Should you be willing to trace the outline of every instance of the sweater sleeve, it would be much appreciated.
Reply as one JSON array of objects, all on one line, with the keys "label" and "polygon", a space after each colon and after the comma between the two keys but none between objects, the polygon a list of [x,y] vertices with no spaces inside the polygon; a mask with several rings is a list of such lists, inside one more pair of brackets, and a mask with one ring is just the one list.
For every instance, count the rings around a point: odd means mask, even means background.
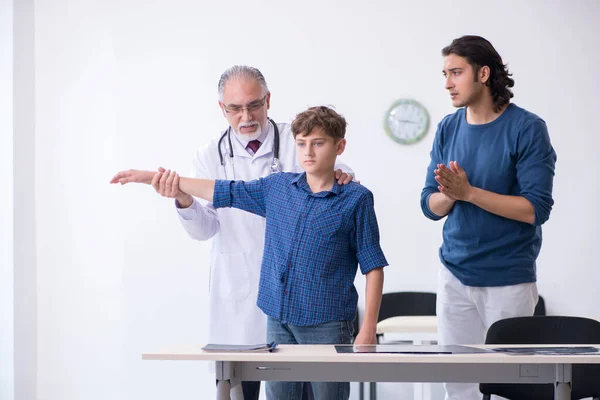
[{"label": "sweater sleeve", "polygon": [[543,120],[536,118],[525,125],[520,133],[517,146],[517,160],[516,164],[517,178],[521,195],[531,202],[534,208],[535,218],[534,225],[539,226],[548,220],[554,202],[552,197],[553,181],[557,156],[551,144],[546,124]]},{"label": "sweater sleeve", "polygon": [[434,193],[439,192],[438,188],[438,184],[435,178],[434,170],[437,168],[437,164],[443,163],[442,148],[442,123],[439,123],[437,129],[433,143],[432,149],[430,153],[430,162],[426,174],[425,184],[421,194],[421,208],[424,215],[428,218],[435,221],[442,219],[444,217],[433,213],[429,207],[429,197]]}]

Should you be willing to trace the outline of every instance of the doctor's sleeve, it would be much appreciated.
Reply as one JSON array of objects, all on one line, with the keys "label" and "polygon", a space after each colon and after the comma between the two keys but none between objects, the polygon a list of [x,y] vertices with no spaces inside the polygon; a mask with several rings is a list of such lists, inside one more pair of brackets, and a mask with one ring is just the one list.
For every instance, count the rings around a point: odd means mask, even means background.
[{"label": "doctor's sleeve", "polygon": [[[219,231],[220,227],[217,213],[212,204],[202,199],[194,198],[191,206],[187,208],[179,208],[177,202],[175,201],[180,222],[190,237],[197,240],[207,240],[213,237]],[[195,178],[212,179],[205,165],[206,152],[211,149],[202,148],[198,150],[193,160],[193,168],[191,176]]]},{"label": "doctor's sleeve", "polygon": [[353,246],[356,250],[356,256],[359,263],[362,275],[374,269],[387,266],[388,264],[380,245],[380,237],[377,220],[374,208],[374,201],[373,194],[368,190],[359,202],[354,217],[354,225],[355,229],[354,236],[352,240]]},{"label": "doctor's sleeve", "polygon": [[429,207],[429,197],[434,193],[439,192],[438,188],[438,184],[435,178],[434,170],[436,169],[438,164],[443,162],[442,151],[442,135],[441,122],[437,129],[430,154],[430,162],[427,168],[424,188],[422,190],[420,203],[423,214],[428,218],[436,221],[441,219],[444,217],[433,213]]}]

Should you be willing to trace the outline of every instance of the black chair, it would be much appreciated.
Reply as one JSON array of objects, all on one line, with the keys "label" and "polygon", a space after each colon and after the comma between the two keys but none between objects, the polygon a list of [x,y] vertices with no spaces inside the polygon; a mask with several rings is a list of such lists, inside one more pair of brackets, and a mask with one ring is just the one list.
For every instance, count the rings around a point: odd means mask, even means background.
[{"label": "black chair", "polygon": [[537,316],[544,316],[546,315],[546,311],[545,302],[542,296],[540,295],[538,295],[538,303],[537,303],[534,311],[534,315]]},{"label": "black chair", "polygon": [[[392,292],[383,294],[378,318],[378,322],[382,321],[389,318],[400,316],[436,316],[436,293],[424,292]],[[376,382],[370,382],[370,400],[376,400]],[[382,335],[377,335],[378,344]],[[362,382],[361,384],[361,394],[362,392]]]},{"label": "black chair", "polygon": [[[576,317],[558,316],[533,316],[525,317],[510,318],[498,321],[489,328],[486,337],[486,344],[516,345],[521,344],[539,345],[548,344],[600,344],[600,322],[592,319]],[[554,384],[495,384],[481,383],[480,388],[484,400],[489,400],[493,394],[512,400],[549,400],[554,399]],[[600,365],[572,365],[572,399],[579,399],[592,397],[596,400],[600,400]]]},{"label": "black chair", "polygon": [[436,294],[427,292],[393,292],[383,294],[378,318],[378,322],[392,317],[401,316],[427,316],[436,315]]}]

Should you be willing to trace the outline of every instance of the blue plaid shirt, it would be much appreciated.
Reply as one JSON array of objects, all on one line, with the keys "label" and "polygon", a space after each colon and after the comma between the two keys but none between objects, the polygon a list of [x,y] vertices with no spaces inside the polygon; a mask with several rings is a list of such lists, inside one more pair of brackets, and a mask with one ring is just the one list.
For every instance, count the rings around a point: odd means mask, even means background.
[{"label": "blue plaid shirt", "polygon": [[307,183],[305,173],[278,173],[253,181],[216,181],[213,198],[213,207],[233,207],[266,217],[265,249],[262,263],[257,304],[264,313],[285,323],[298,326],[309,326],[336,320],[352,320],[356,313],[358,295],[353,283],[359,263],[363,275],[373,269],[386,266],[387,262],[379,244],[379,232],[374,209],[373,195],[368,189],[354,182],[344,185],[334,184],[330,191],[312,193]]}]

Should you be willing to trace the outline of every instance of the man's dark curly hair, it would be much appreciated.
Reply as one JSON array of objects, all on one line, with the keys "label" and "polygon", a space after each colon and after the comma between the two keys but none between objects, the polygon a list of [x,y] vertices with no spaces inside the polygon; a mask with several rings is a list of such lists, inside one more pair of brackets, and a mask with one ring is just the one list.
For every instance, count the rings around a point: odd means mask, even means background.
[{"label": "man's dark curly hair", "polygon": [[451,54],[455,54],[466,59],[473,68],[476,82],[477,80],[477,75],[481,67],[488,66],[490,70],[490,76],[486,84],[490,88],[490,92],[493,99],[494,111],[497,112],[504,106],[510,102],[510,99],[514,96],[510,88],[514,87],[514,80],[509,77],[513,75],[508,72],[507,65],[504,64],[500,56],[490,42],[483,37],[471,35],[467,35],[453,40],[450,45],[442,49],[442,55],[447,56]]}]

